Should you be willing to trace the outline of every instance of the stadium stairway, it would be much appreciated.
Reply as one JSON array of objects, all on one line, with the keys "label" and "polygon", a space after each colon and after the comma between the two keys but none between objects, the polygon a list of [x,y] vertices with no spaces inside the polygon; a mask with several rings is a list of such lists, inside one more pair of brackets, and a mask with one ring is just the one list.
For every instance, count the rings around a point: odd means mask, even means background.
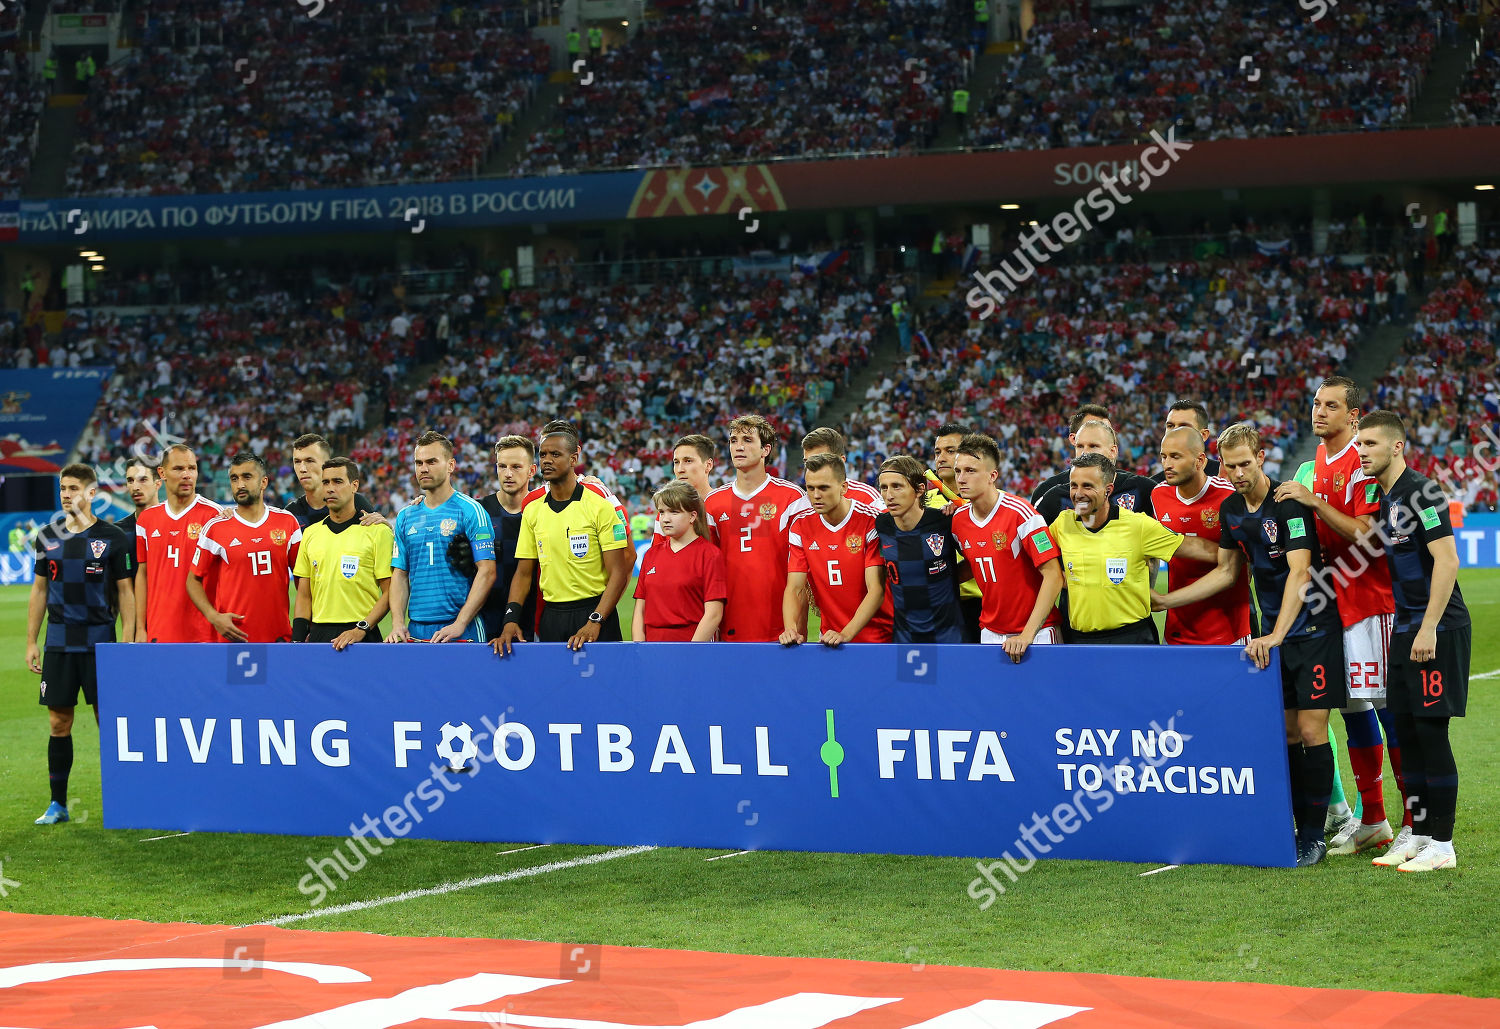
[{"label": "stadium stairway", "polygon": [[[37,146],[29,174],[22,187],[22,197],[65,196],[65,173],[78,132],[77,115],[84,96],[80,93],[63,93],[50,97],[42,116]],[[67,74],[71,80],[71,68]]]},{"label": "stadium stairway", "polygon": [[[898,333],[893,322],[887,317],[875,339],[870,361],[852,376],[847,387],[836,395],[828,406],[819,414],[818,425],[837,428],[844,433],[850,415],[864,404],[867,389],[900,363],[901,358]],[[783,476],[794,481],[799,480],[802,463],[800,440],[789,440],[786,449],[786,461]]]},{"label": "stadium stairway", "polygon": [[[1360,346],[1354,349],[1339,373],[1347,376],[1366,389],[1385,374],[1400,351],[1409,331],[1409,323],[1385,323],[1377,326],[1365,336]],[[1299,438],[1295,447],[1283,463],[1283,474],[1289,480],[1304,462],[1313,460],[1319,440],[1310,432],[1305,432]],[[1412,295],[1409,310],[1419,309],[1423,299]]]},{"label": "stadium stairway", "polygon": [[563,94],[566,85],[573,77],[571,73],[562,72],[554,74],[539,85],[534,100],[513,124],[511,135],[496,149],[481,173],[486,176],[506,175],[512,170],[526,150],[529,139],[550,118]]},{"label": "stadium stairway", "polygon": [[[989,43],[977,57],[973,73],[966,85],[970,93],[969,110],[975,112],[981,110],[995,92],[1009,61],[1009,55],[1020,50],[1020,43]],[[941,126],[931,145],[931,149],[948,149],[962,146],[957,120],[951,112],[952,99],[950,95],[941,98],[944,114]]]},{"label": "stadium stairway", "polygon": [[1450,120],[1450,108],[1460,84],[1478,52],[1478,42],[1466,32],[1461,32],[1456,45],[1441,46],[1435,51],[1421,90],[1411,107],[1408,120],[1412,124],[1428,124],[1445,123]]}]

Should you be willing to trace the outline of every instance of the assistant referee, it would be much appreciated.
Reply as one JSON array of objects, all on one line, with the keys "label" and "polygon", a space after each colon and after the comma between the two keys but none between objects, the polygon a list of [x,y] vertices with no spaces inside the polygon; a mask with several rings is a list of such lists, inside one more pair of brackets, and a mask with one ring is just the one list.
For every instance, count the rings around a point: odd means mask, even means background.
[{"label": "assistant referee", "polygon": [[547,492],[524,508],[516,547],[517,563],[506,608],[504,630],[491,644],[497,654],[509,654],[513,642],[522,641],[521,610],[534,577],[539,573],[542,601],[537,636],[541,642],[565,642],[574,650],[594,641],[614,642],[623,640],[617,606],[629,580],[634,555],[623,516],[610,501],[583,486],[575,470],[581,454],[578,430],[568,421],[554,421],[545,426],[538,451],[539,472],[548,486]]},{"label": "assistant referee", "polygon": [[1186,538],[1163,527],[1155,518],[1110,503],[1110,493],[1115,480],[1115,465],[1104,453],[1088,452],[1075,457],[1070,470],[1070,498],[1074,507],[1059,513],[1049,528],[1060,550],[1068,598],[1067,611],[1072,632],[1068,642],[1099,644],[1154,644],[1159,642],[1152,617],[1148,559],[1169,560]]},{"label": "assistant referee", "polygon": [[360,471],[356,463],[345,457],[336,457],[322,463],[322,496],[328,514],[304,528],[294,571],[297,586],[292,637],[297,642],[331,643],[337,651],[355,642],[380,642],[379,623],[388,611],[394,537],[388,523],[362,524],[357,503]]}]

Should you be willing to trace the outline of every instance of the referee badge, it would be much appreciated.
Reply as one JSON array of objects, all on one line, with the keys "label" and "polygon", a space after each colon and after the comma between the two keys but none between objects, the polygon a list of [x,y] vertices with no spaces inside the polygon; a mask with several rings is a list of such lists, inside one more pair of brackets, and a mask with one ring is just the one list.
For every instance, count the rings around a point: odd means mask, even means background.
[{"label": "referee badge", "polygon": [[457,528],[457,523],[455,519],[445,518],[440,522],[440,532],[442,536],[450,536]]},{"label": "referee badge", "polygon": [[1108,558],[1106,562],[1106,575],[1113,584],[1120,585],[1126,577],[1128,564],[1128,560],[1124,558]]},{"label": "referee badge", "polygon": [[358,572],[360,563],[360,559],[358,555],[341,555],[340,570],[343,577],[347,580],[352,580]]},{"label": "referee badge", "polygon": [[91,539],[89,543],[92,554],[95,559],[101,558],[104,554],[108,546],[108,540],[101,540]]},{"label": "referee badge", "polygon": [[575,558],[582,558],[588,555],[589,551],[589,538],[587,534],[569,534],[570,549]]}]

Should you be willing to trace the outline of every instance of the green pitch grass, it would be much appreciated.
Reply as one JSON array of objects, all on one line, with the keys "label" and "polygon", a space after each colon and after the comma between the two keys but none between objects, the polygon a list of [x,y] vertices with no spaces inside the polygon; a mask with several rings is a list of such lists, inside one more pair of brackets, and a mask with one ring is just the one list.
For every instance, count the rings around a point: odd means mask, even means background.
[{"label": "green pitch grass", "polygon": [[[1415,877],[1371,868],[1366,858],[1335,858],[1306,871],[1194,865],[1141,878],[1148,865],[1042,860],[984,911],[965,892],[976,873],[974,860],[761,852],[708,863],[719,852],[666,849],[508,882],[296,923],[296,928],[408,935],[480,936],[934,964],[1500,996],[1500,800],[1494,755],[1500,751],[1500,678],[1473,682],[1469,717],[1455,723],[1455,745],[1463,779],[1456,840],[1463,866],[1455,872]],[[104,830],[100,816],[98,737],[90,716],[81,709],[72,782],[74,823],[45,829],[31,824],[47,805],[46,721],[22,657],[26,588],[0,589],[0,770],[0,908],[21,912],[242,924],[310,910],[297,885],[309,857],[329,856],[341,839],[199,834],[146,841],[160,832]],[[500,855],[523,844],[446,843],[405,840],[384,851],[327,899],[325,907],[597,853],[608,848],[560,846]],[[1500,641],[1490,630],[1500,598],[1500,572],[1468,572],[1461,581],[1476,622],[1473,674],[1500,669]],[[1388,776],[1387,806],[1399,812],[1400,801]]]}]

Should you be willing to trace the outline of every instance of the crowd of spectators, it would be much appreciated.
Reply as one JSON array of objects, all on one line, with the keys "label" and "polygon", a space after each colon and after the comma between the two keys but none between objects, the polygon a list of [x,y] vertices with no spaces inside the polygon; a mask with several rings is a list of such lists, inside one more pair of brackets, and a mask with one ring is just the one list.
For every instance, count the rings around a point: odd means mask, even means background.
[{"label": "crowd of spectators", "polygon": [[951,91],[966,78],[973,51],[966,38],[969,13],[949,0],[792,0],[748,11],[722,1],[650,21],[627,44],[590,60],[591,83],[570,90],[546,127],[534,134],[515,172],[548,174],[627,166],[735,162],[868,151],[912,152],[928,144],[937,129]]},{"label": "crowd of spectators", "polygon": [[1500,53],[1492,35],[1486,38],[1486,46],[1479,54],[1458,87],[1451,109],[1454,123],[1461,126],[1494,125],[1500,112]]},{"label": "crowd of spectators", "polygon": [[330,5],[315,16],[298,4],[252,4],[242,0],[205,4],[190,0],[177,6],[178,28],[198,17],[203,35],[196,46],[143,43],[126,59],[99,70],[78,115],[79,135],[66,172],[66,189],[72,195],[126,196],[362,186],[384,182],[464,178],[477,174],[550,67],[546,44],[502,23],[506,5],[479,2],[463,7],[442,7],[434,0],[408,4]]},{"label": "crowd of spectators", "polygon": [[1397,0],[1367,8],[1349,7],[1313,22],[1304,7],[1265,0],[1211,0],[1198,6],[1157,3],[1095,9],[1087,20],[1064,20],[1036,26],[1024,50],[1013,56],[990,100],[968,115],[967,144],[1025,150],[1137,142],[1176,124],[1178,136],[1190,141],[1383,128],[1403,121],[1423,81],[1439,30],[1433,0]]},{"label": "crowd of spectators", "polygon": [[1493,242],[1458,250],[1414,318],[1401,355],[1372,391],[1372,405],[1394,410],[1406,417],[1409,425],[1408,463],[1422,474],[1444,482],[1469,508],[1494,511],[1500,503],[1500,352],[1500,246]]},{"label": "crowd of spectators", "polygon": [[1275,475],[1307,425],[1308,398],[1318,382],[1341,364],[1375,315],[1366,296],[1375,267],[1345,267],[1338,259],[1260,255],[1244,259],[1183,260],[1155,267],[1127,260],[1043,268],[989,318],[982,321],[963,299],[968,281],[934,309],[922,328],[924,338],[871,388],[850,423],[851,453],[861,477],[870,478],[885,456],[926,450],[937,426],[955,420],[995,436],[1002,448],[1001,488],[1024,494],[1071,459],[1066,423],[1079,404],[1094,402],[1109,407],[1120,438],[1120,464],[1144,473],[1153,469],[1164,411],[1177,398],[1203,399],[1216,431],[1234,421],[1251,420],[1268,440],[1267,471]]},{"label": "crowd of spectators", "polygon": [[[45,81],[31,71],[29,56],[13,49],[0,54],[0,200],[17,197],[29,172],[36,141],[37,128],[47,100]],[[22,14],[18,11],[0,11],[0,26],[7,22],[17,23]]]}]

